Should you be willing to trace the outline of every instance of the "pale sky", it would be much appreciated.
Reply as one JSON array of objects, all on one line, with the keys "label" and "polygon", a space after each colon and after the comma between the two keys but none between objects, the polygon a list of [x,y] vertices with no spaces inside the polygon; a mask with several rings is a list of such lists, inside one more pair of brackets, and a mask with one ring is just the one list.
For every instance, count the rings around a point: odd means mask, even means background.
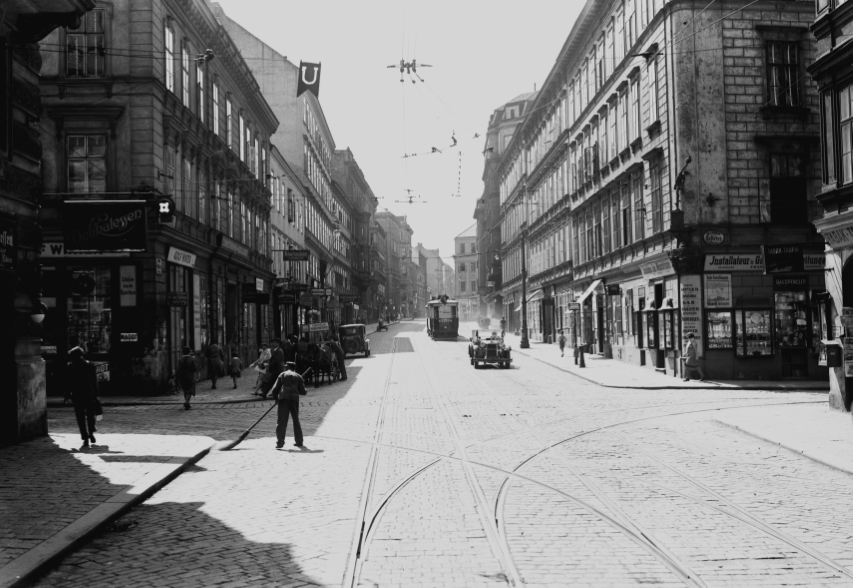
[{"label": "pale sky", "polygon": [[[414,231],[413,242],[439,249],[444,260],[452,263],[453,238],[474,223],[474,207],[483,190],[482,175],[485,132],[492,111],[516,96],[540,88],[582,7],[581,0],[529,0],[514,2],[479,0],[431,0],[423,2],[400,0],[217,0],[229,16],[298,65],[299,61],[322,62],[320,101],[338,150],[349,146],[379,202],[379,208],[407,217]],[[424,82],[413,84],[407,74],[401,84],[399,69],[385,68],[403,59],[434,66],[417,70]],[[395,201],[407,199],[406,188],[426,203],[409,205]],[[450,149],[454,131],[459,146]],[[418,153],[418,157],[402,158],[406,153]],[[429,154],[433,146],[444,153]]]}]

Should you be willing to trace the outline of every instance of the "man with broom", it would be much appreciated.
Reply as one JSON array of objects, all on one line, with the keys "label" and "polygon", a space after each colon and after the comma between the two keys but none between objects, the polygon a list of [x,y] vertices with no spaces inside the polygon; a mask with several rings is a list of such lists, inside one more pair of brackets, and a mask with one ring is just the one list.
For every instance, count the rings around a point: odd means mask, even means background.
[{"label": "man with broom", "polygon": [[303,448],[303,436],[299,419],[299,396],[307,394],[302,376],[296,372],[296,363],[288,361],[285,365],[285,370],[277,377],[271,390],[272,396],[278,402],[278,408],[276,434],[277,439],[276,449],[283,448],[289,414],[293,419],[293,423],[295,442],[296,447]]}]

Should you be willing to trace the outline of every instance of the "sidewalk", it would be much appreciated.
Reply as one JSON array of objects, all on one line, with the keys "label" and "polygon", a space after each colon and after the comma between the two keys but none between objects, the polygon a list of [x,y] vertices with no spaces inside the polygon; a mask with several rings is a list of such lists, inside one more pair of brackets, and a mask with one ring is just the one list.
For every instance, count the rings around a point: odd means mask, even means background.
[{"label": "sidewalk", "polygon": [[[230,376],[218,379],[216,390],[211,390],[211,382],[208,378],[199,382],[196,387],[196,395],[191,404],[235,404],[260,401],[260,397],[251,395],[256,386],[257,372],[245,366],[241,377],[237,381],[237,388],[233,389],[233,382]],[[101,397],[102,405],[106,407],[115,406],[156,405],[168,404],[180,405],[184,403],[183,395],[179,393],[172,395],[140,396],[119,396]],[[60,408],[64,406],[61,396],[48,396],[47,401],[47,408]],[[367,337],[376,332],[377,323],[366,324]],[[389,324],[398,324],[400,320]]]},{"label": "sidewalk", "polygon": [[53,434],[49,437],[0,449],[0,469],[3,473],[0,489],[0,588],[21,587],[30,576],[85,542],[102,527],[151,495],[205,455],[215,443],[211,437],[131,434],[96,435],[98,442],[88,449],[80,449],[79,434]]},{"label": "sidewalk", "polygon": [[507,333],[505,337],[506,343],[510,345],[513,353],[524,354],[603,387],[655,390],[676,389],[724,389],[829,392],[829,381],[789,380],[692,380],[685,382],[679,377],[632,365],[616,359],[608,359],[592,354],[584,354],[586,368],[579,368],[574,361],[574,349],[566,347],[565,356],[561,357],[558,345],[531,341],[529,349],[520,349],[520,336]]}]

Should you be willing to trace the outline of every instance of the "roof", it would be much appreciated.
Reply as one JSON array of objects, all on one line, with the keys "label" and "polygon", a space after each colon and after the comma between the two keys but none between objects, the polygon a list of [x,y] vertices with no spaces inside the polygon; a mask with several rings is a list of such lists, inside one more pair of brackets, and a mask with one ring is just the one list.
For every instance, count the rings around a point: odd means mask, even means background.
[{"label": "roof", "polygon": [[460,238],[476,237],[477,235],[476,228],[477,224],[475,223],[469,227],[461,233],[455,237],[455,239]]},{"label": "roof", "polygon": [[526,101],[535,98],[539,91],[535,91],[519,95],[514,98],[506,103],[506,105],[517,102]]}]

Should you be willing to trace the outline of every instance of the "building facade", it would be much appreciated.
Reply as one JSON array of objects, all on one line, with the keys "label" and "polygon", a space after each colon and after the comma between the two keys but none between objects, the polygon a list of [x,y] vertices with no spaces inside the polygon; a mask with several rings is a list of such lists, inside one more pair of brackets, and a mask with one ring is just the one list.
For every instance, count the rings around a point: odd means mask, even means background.
[{"label": "building facade", "polygon": [[454,238],[454,268],[459,315],[461,321],[470,321],[475,320],[480,316],[479,307],[479,270],[480,260],[476,222]]},{"label": "building facade", "polygon": [[514,328],[520,327],[522,285],[527,286],[527,323],[531,340],[553,341],[560,328],[570,329],[572,344],[584,344],[593,352],[676,376],[685,334],[696,333],[707,376],[721,379],[826,378],[826,368],[819,365],[818,293],[826,288],[822,265],[803,262],[788,265],[781,260],[791,247],[813,262],[823,245],[809,223],[821,214],[815,198],[820,188],[817,93],[814,84],[803,73],[815,57],[814,42],[806,32],[815,12],[807,3],[740,2],[703,8],[688,2],[615,1],[586,3],[522,126],[517,129],[500,164],[504,306]]},{"label": "building facade", "polygon": [[[150,393],[164,389],[185,345],[197,352],[204,377],[207,345],[214,340],[238,352],[245,362],[255,359],[260,342],[272,337],[269,298],[272,281],[269,230],[272,193],[269,178],[270,138],[279,124],[239,51],[204,0],[154,0],[143,5],[127,0],[98,4],[78,26],[59,29],[45,39],[44,55],[42,144],[46,147],[42,173],[45,187],[41,216],[43,228],[44,300],[48,307],[43,351],[48,363],[48,387],[59,384],[68,349],[79,344],[96,365],[106,393]],[[175,204],[173,217],[161,218],[159,204],[165,198]]]},{"label": "building facade", "polygon": [[819,359],[828,366],[830,388],[829,405],[849,412],[853,401],[853,364],[845,359],[845,353],[851,347],[849,338],[853,333],[853,323],[848,317],[853,315],[853,265],[849,262],[853,254],[853,175],[851,163],[851,136],[850,131],[853,97],[853,48],[844,43],[845,33],[853,24],[853,6],[832,0],[819,0],[816,4],[816,18],[811,28],[817,44],[816,58],[807,70],[818,86],[819,98],[818,107],[821,116],[820,135],[822,172],[820,189],[817,198],[823,210],[823,216],[813,222],[826,244],[826,293],[818,302],[817,317],[820,335],[824,343]]},{"label": "building facade", "polygon": [[42,328],[39,321],[46,315],[42,300],[42,275],[40,265],[41,236],[39,226],[39,208],[42,189],[40,165],[43,154],[38,128],[41,114],[39,78],[42,62],[38,44],[57,27],[68,26],[77,27],[94,5],[93,0],[62,0],[49,3],[4,3],[0,20],[0,164],[0,312],[4,331],[0,350],[0,446],[46,435],[48,431],[46,404],[46,365],[41,355]]},{"label": "building facade", "polygon": [[536,92],[520,95],[494,111],[491,116],[486,134],[484,153],[485,160],[482,177],[484,186],[483,193],[475,207],[474,217],[477,223],[478,262],[479,310],[480,316],[489,318],[499,321],[503,314],[502,283],[500,216],[500,179],[497,173],[498,165],[511,140],[516,128],[523,120],[530,105],[536,96]]}]

